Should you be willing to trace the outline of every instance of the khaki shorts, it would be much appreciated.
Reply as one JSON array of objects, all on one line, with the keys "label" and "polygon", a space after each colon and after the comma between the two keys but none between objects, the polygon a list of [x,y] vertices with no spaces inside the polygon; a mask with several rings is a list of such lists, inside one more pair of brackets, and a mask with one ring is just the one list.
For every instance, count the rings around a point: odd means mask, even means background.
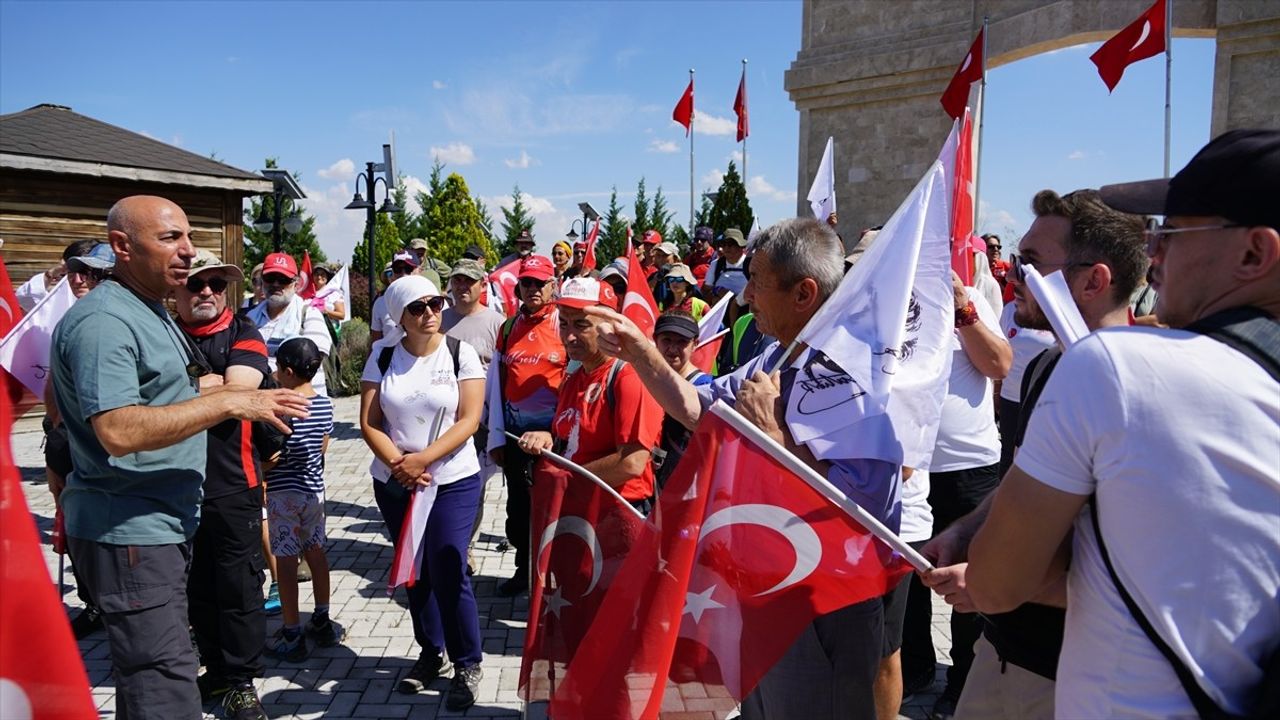
[{"label": "khaki shorts", "polygon": [[323,495],[295,490],[281,490],[267,493],[267,505],[270,546],[272,554],[278,557],[298,556],[308,549],[323,547],[326,542],[324,503]]}]

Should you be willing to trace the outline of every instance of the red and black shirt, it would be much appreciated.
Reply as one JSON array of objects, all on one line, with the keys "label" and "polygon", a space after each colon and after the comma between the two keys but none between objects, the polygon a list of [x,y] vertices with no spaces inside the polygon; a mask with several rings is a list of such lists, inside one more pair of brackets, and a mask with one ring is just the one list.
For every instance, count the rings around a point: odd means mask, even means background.
[{"label": "red and black shirt", "polygon": [[[207,467],[203,487],[205,500],[227,496],[260,486],[262,477],[261,462],[253,444],[252,422],[229,419],[207,430]],[[225,376],[228,367],[244,366],[260,371],[265,376],[270,374],[265,343],[253,322],[226,310],[220,318],[206,325],[191,327],[179,321],[179,325],[203,354],[214,374]]]}]

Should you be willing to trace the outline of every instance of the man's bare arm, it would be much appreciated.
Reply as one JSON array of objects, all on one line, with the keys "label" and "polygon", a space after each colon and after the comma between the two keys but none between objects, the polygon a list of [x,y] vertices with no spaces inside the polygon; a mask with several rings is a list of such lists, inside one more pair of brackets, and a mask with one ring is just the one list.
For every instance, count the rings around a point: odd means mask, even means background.
[{"label": "man's bare arm", "polygon": [[171,405],[154,407],[136,405],[117,408],[97,414],[90,421],[98,440],[111,456],[118,457],[132,453],[163,448],[177,443],[230,418],[267,422],[288,434],[289,426],[280,418],[305,417],[308,409],[308,400],[292,390],[245,390],[232,388]]},{"label": "man's bare arm", "polygon": [[619,358],[631,364],[645,387],[667,414],[689,429],[694,428],[702,414],[702,410],[697,391],[664,360],[654,344],[642,334],[637,326],[624,316],[600,306],[593,306],[585,309],[587,315],[606,321],[597,326],[601,350],[610,356]]}]

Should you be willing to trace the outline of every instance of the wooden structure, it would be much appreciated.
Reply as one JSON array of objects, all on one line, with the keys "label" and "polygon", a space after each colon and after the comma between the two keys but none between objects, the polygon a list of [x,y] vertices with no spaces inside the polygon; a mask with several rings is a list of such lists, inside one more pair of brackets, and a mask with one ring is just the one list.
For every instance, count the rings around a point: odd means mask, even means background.
[{"label": "wooden structure", "polygon": [[152,194],[169,198],[184,209],[191,223],[196,246],[216,252],[227,263],[241,264],[243,253],[243,198],[272,192],[273,183],[265,178],[77,113],[64,106],[44,104],[0,117],[0,235],[4,260],[15,286],[57,263],[66,244],[83,238],[106,239],[106,212],[120,198],[137,194]]}]

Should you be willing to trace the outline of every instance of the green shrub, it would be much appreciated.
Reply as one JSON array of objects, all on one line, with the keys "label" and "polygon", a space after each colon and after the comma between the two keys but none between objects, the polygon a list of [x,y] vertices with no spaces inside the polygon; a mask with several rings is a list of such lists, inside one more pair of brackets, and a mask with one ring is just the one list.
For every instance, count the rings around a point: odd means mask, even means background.
[{"label": "green shrub", "polygon": [[335,356],[340,366],[334,380],[329,382],[330,393],[337,398],[359,394],[360,378],[369,353],[369,327],[365,321],[355,316],[342,326]]}]

